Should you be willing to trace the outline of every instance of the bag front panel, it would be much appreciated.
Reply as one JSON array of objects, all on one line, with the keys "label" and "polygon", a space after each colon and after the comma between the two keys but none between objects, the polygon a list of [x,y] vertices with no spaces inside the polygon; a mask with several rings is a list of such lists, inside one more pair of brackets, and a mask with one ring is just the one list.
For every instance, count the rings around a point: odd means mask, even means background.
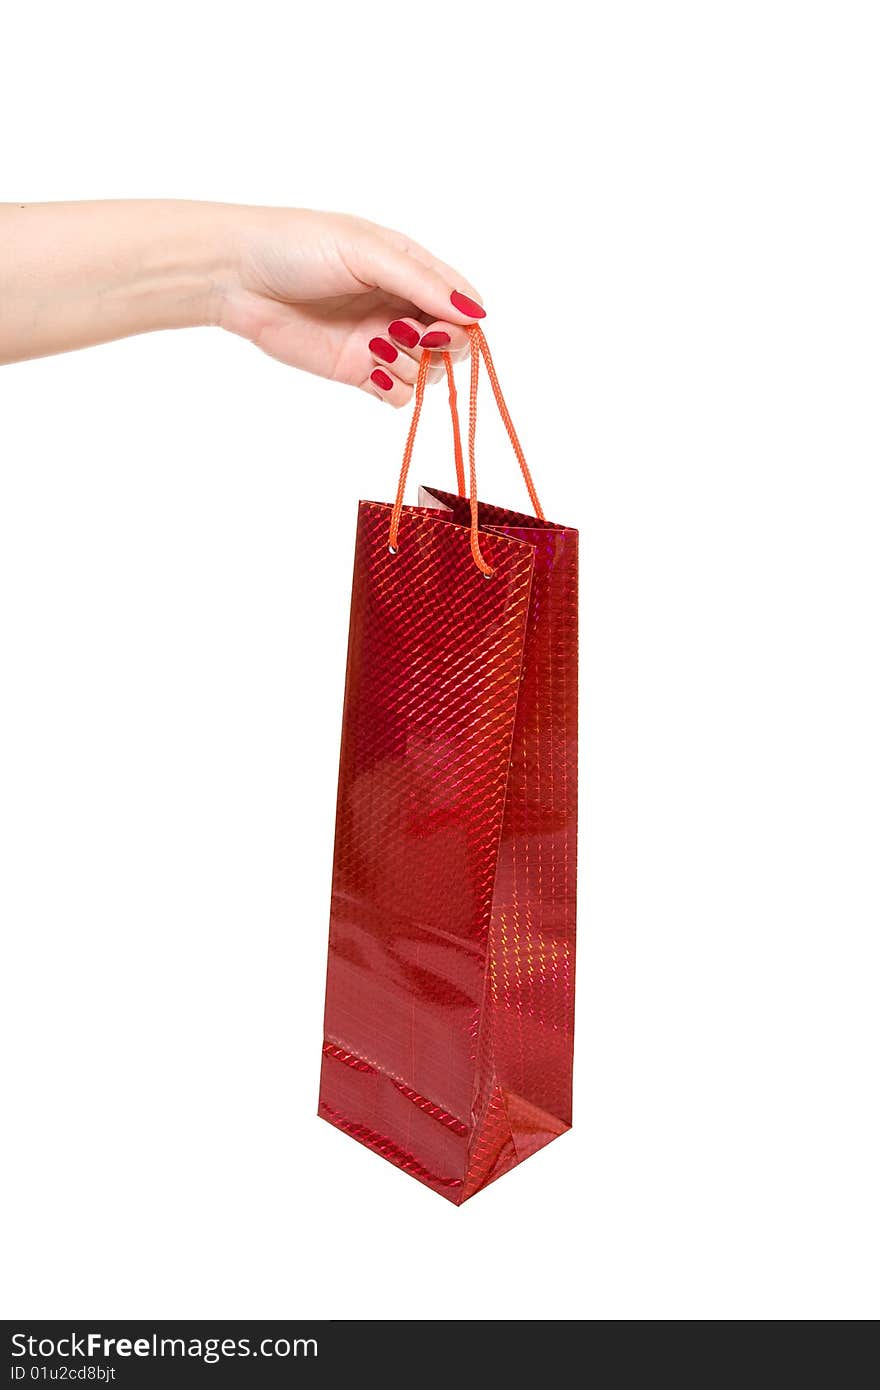
[{"label": "bag front panel", "polygon": [[325,1117],[454,1200],[460,1200],[472,1131],[479,1024],[486,975],[489,928],[534,561],[533,546],[517,538],[486,535],[484,553],[496,572],[486,580],[473,564],[467,529],[418,507],[403,510],[396,556],[388,553],[389,506],[362,502],[359,512],[340,765],[320,1111]]}]

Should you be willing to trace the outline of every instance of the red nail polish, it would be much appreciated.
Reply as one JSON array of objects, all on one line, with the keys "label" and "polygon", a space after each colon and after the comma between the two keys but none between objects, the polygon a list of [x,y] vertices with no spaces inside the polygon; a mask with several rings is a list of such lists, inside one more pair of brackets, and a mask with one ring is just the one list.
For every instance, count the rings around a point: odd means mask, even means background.
[{"label": "red nail polish", "polygon": [[369,348],[371,352],[385,362],[391,363],[395,361],[398,355],[397,350],[383,338],[377,337],[369,341]]},{"label": "red nail polish", "polygon": [[466,316],[477,319],[481,319],[486,316],[486,312],[480,304],[456,290],[451,293],[450,300],[454,307]]},{"label": "red nail polish", "polygon": [[388,331],[391,336],[408,348],[415,347],[419,341],[419,334],[412,326],[401,320],[396,320],[389,325]]},{"label": "red nail polish", "polygon": [[442,348],[449,344],[451,340],[450,335],[442,331],[431,331],[422,336],[419,344],[424,348],[433,349]]},{"label": "red nail polish", "polygon": [[388,391],[392,389],[394,383],[391,377],[386,373],[380,369],[375,369],[371,374],[370,380],[383,390]]}]

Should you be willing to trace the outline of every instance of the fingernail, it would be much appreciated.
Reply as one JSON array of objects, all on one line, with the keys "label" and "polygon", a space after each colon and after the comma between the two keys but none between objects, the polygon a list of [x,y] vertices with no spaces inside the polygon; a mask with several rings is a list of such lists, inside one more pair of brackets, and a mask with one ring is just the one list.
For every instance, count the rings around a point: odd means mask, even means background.
[{"label": "fingernail", "polygon": [[398,320],[390,323],[388,331],[391,336],[406,347],[411,348],[416,346],[419,341],[419,334],[412,326],[403,321]]},{"label": "fingernail", "polygon": [[451,293],[450,300],[454,307],[466,316],[478,319],[482,319],[486,316],[486,312],[482,306],[467,296],[456,290]]},{"label": "fingernail", "polygon": [[393,380],[389,375],[380,369],[375,369],[371,374],[370,378],[373,383],[385,391],[391,390],[393,386]]},{"label": "fingernail", "polygon": [[377,337],[369,341],[369,348],[371,352],[382,360],[389,363],[394,362],[398,355],[397,350],[383,338]]},{"label": "fingernail", "polygon": [[424,348],[432,349],[444,347],[451,342],[451,338],[448,333],[441,331],[431,331],[422,336],[419,344]]}]

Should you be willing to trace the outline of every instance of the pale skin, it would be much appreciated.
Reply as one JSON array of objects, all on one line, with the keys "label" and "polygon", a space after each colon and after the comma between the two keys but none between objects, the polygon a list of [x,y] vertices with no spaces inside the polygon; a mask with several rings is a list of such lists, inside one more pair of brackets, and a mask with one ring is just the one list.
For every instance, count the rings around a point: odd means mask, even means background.
[{"label": "pale skin", "polygon": [[213,325],[242,336],[287,365],[356,387],[398,408],[411,398],[421,356],[432,353],[431,379],[443,374],[441,351],[460,357],[467,347],[466,326],[484,316],[479,294],[465,277],[404,234],[353,216],[307,210],[176,201],[152,200],[0,205],[0,364],[55,354],[153,330]]}]

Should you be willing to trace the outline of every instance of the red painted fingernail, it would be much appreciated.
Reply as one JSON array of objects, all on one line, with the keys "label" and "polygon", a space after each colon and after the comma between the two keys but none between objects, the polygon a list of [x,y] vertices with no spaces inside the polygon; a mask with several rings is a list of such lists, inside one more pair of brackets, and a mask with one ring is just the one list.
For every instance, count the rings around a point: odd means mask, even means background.
[{"label": "red painted fingernail", "polygon": [[388,331],[391,336],[406,347],[411,348],[416,346],[419,341],[419,334],[412,326],[401,320],[390,323]]},{"label": "red painted fingernail", "polygon": [[454,307],[460,311],[464,315],[477,319],[481,319],[486,316],[486,312],[480,304],[456,290],[451,293],[450,300]]},{"label": "red painted fingernail", "polygon": [[420,345],[424,348],[432,349],[444,347],[451,342],[450,335],[442,331],[433,331],[423,335],[420,341]]},{"label": "red painted fingernail", "polygon": [[380,369],[375,369],[371,374],[370,379],[383,390],[388,391],[392,389],[394,383],[391,377],[386,373]]},{"label": "red painted fingernail", "polygon": [[369,341],[369,348],[371,352],[382,360],[389,363],[394,362],[398,355],[397,350],[383,338],[377,337]]}]

